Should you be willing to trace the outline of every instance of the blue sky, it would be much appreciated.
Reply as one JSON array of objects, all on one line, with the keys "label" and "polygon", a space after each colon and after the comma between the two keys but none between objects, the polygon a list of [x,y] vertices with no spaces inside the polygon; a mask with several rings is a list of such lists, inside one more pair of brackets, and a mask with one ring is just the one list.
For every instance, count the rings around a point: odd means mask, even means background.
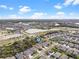
[{"label": "blue sky", "polygon": [[0,0],[0,19],[79,19],[79,0]]}]

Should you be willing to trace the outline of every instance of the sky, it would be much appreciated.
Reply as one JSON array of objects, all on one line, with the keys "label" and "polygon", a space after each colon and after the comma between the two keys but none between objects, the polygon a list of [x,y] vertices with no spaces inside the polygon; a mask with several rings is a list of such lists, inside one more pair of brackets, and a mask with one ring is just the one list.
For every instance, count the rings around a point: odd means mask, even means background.
[{"label": "sky", "polygon": [[79,19],[79,0],[0,0],[0,19]]}]

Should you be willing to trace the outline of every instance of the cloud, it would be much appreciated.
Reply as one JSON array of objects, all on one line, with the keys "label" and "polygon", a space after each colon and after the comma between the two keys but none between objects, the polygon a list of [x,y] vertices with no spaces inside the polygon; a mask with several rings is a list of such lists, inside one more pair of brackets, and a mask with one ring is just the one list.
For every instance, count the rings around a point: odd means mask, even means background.
[{"label": "cloud", "polygon": [[47,13],[40,12],[36,12],[32,15],[27,17],[28,16],[21,16],[13,14],[14,15],[9,15],[2,17],[0,17],[0,18],[5,19],[3,18],[8,19],[46,19],[47,17]]},{"label": "cloud", "polygon": [[43,12],[36,12],[32,14],[33,15],[26,17],[28,16],[22,16],[14,14],[3,16],[1,17],[0,15],[0,19],[79,19],[79,15],[73,12],[72,12],[68,14],[64,13],[66,12],[59,11],[61,12],[57,12],[55,15],[51,15]]},{"label": "cloud", "polygon": [[79,15],[75,14],[77,13],[72,12],[68,14],[67,14],[64,12],[57,12],[56,15],[51,15],[49,19],[79,19]]},{"label": "cloud", "polygon": [[52,15],[51,14],[50,19],[65,19],[65,13],[63,12],[58,12],[54,15]]},{"label": "cloud", "polygon": [[9,10],[13,10],[15,8],[11,7],[10,6]]},{"label": "cloud", "polygon": [[62,16],[66,14],[63,12],[57,12],[56,14],[60,16]]},{"label": "cloud", "polygon": [[23,19],[25,17],[14,15],[9,15],[5,16],[0,16],[0,19]]},{"label": "cloud", "polygon": [[49,19],[79,19],[79,17],[77,16],[71,17],[73,16],[62,16],[52,15],[52,17],[51,15]]},{"label": "cloud", "polygon": [[67,6],[72,4],[74,0],[65,0],[64,5]]},{"label": "cloud", "polygon": [[11,10],[13,10],[13,7],[10,7],[6,5],[0,5],[0,8]]},{"label": "cloud", "polygon": [[78,5],[79,4],[79,0],[75,0],[73,3],[73,5]]},{"label": "cloud", "polygon": [[23,19],[25,17],[14,15],[9,15],[8,18],[13,19]]},{"label": "cloud", "polygon": [[61,9],[63,7],[61,6],[57,4],[58,5],[54,5],[55,8],[57,9]]},{"label": "cloud", "polygon": [[44,17],[48,14],[47,13],[37,12],[38,13],[34,13],[31,17],[28,18],[33,19],[39,19],[46,18]]},{"label": "cloud", "polygon": [[62,15],[64,16],[59,15],[55,14],[57,15],[47,15],[37,16],[33,16],[33,15],[29,17],[26,17],[15,15],[1,16],[3,17],[0,16],[0,19],[79,19],[79,16],[67,15]]},{"label": "cloud", "polygon": [[73,12],[69,13],[70,16],[76,16],[77,14]]},{"label": "cloud", "polygon": [[1,8],[7,9],[8,7],[5,5],[0,5],[0,9]]},{"label": "cloud", "polygon": [[64,4],[65,6],[72,5],[78,5],[79,4],[79,0],[65,0]]},{"label": "cloud", "polygon": [[27,6],[20,6],[19,13],[22,14],[27,13],[31,11],[31,8]]}]

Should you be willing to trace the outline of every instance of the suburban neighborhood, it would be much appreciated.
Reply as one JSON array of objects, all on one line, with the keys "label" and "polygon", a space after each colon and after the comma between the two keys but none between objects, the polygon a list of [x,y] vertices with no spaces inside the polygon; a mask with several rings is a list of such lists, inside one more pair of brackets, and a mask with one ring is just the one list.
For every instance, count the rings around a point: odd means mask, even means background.
[{"label": "suburban neighborhood", "polygon": [[[31,21],[25,22],[20,22],[22,21],[14,22],[10,21],[6,23],[1,23],[0,26],[0,59],[79,59],[79,29],[77,24],[75,24],[75,22],[70,23],[68,22],[69,23],[65,22],[67,23],[61,22],[40,22],[42,21],[38,22],[40,21],[30,22]],[[74,24],[73,28],[71,25],[70,27],[70,24]],[[63,26],[64,25],[66,26]]]}]

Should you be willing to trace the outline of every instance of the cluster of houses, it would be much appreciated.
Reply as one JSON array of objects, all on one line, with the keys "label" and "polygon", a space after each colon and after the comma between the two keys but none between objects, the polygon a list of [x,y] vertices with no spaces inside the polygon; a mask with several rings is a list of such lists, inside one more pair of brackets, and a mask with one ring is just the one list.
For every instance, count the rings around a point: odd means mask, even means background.
[{"label": "cluster of houses", "polygon": [[[75,32],[73,34],[72,31],[66,32],[58,31],[60,32],[56,31],[58,32],[51,32],[43,36],[49,40],[45,42],[42,42],[40,37],[36,37],[35,40],[37,43],[37,44],[33,46],[33,47],[26,50],[22,52],[18,53],[14,56],[11,57],[1,58],[0,59],[78,59],[79,57],[79,31],[77,32],[73,31]],[[12,23],[4,24],[5,25],[0,24],[0,30],[4,29],[9,30],[15,30],[15,33],[20,33],[22,29],[23,30],[26,30],[30,28],[35,28],[36,26],[35,25],[37,25],[38,28],[42,26],[43,27],[47,25],[48,23],[43,23],[45,24],[41,23],[40,22],[40,26],[39,23],[36,23],[34,26],[34,24],[35,22],[31,24],[29,23],[30,24],[26,24],[21,22],[19,23],[15,23],[17,24]],[[11,38],[15,36],[15,37],[20,36],[22,35],[20,34],[17,35],[7,36],[8,38],[12,37]],[[49,27],[53,25],[54,23],[52,25],[52,21],[50,25],[50,26],[48,24],[47,29]],[[55,27],[56,26],[59,26],[59,24],[55,22]],[[33,30],[32,32],[34,32]]]},{"label": "cluster of houses", "polygon": [[[4,58],[4,59],[76,59],[76,56],[78,56],[79,53],[79,50],[75,49],[75,48],[74,49],[64,44],[63,45],[59,43],[53,43],[51,44],[50,42],[45,42],[41,44],[37,44],[33,46],[33,47],[22,52],[18,53],[15,56],[12,56],[12,57],[7,57],[7,58]],[[52,50],[52,48],[56,48],[57,50],[55,51],[55,50]],[[54,45],[53,47],[52,45]],[[2,59],[3,59],[3,58]]]},{"label": "cluster of houses", "polygon": [[70,32],[66,33],[61,32],[63,33],[60,32],[58,33],[54,33],[46,34],[45,37],[50,39],[50,40],[57,43],[60,43],[56,45],[56,48],[61,51],[64,51],[67,55],[71,56],[76,59],[77,56],[79,56],[79,33],[77,33],[77,32],[73,34],[74,33],[68,33]]},{"label": "cluster of houses", "polygon": [[[33,57],[37,55],[41,52],[42,53],[41,51],[45,48],[43,47],[48,47],[50,43],[49,42],[45,42],[41,44],[37,44],[31,48],[28,49],[22,52],[18,53],[14,56],[5,58],[0,58],[1,59],[34,59],[36,57]],[[41,58],[43,58],[42,56]]]}]

